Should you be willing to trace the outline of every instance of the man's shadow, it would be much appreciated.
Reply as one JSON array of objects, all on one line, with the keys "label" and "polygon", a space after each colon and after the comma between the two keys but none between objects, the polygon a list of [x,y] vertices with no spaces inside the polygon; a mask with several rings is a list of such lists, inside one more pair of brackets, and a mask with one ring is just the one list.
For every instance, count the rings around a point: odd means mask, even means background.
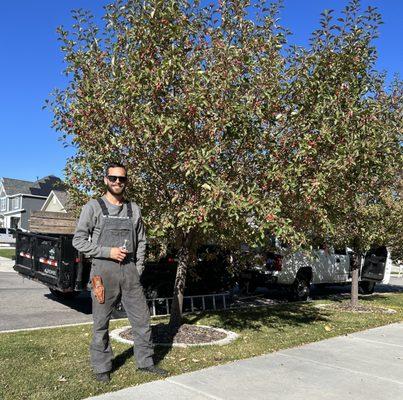
[{"label": "man's shadow", "polygon": [[[114,372],[121,368],[130,358],[134,357],[133,347],[130,348],[115,356],[112,363],[112,372]],[[157,365],[165,358],[172,348],[172,342],[165,345],[157,345],[159,344],[154,345],[154,357],[153,355],[154,364]]]}]

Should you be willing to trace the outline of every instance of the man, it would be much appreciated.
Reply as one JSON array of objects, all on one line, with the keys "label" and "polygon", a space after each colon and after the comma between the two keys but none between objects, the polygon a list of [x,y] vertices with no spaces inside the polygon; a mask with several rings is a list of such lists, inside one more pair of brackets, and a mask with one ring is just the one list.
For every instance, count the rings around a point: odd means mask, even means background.
[{"label": "man", "polygon": [[150,317],[140,280],[140,276],[144,268],[144,259],[146,238],[139,207],[135,203],[125,201],[124,194],[127,183],[127,170],[122,164],[114,163],[107,166],[104,181],[107,188],[106,194],[98,199],[92,199],[83,207],[73,239],[73,246],[88,257],[92,257],[91,279],[92,283],[93,335],[90,351],[91,364],[97,380],[103,382],[109,382],[113,356],[109,340],[109,323],[114,306],[121,299],[132,327],[134,340],[134,353],[138,369],[144,371],[166,376],[167,372],[153,365],[153,347],[151,339]]}]

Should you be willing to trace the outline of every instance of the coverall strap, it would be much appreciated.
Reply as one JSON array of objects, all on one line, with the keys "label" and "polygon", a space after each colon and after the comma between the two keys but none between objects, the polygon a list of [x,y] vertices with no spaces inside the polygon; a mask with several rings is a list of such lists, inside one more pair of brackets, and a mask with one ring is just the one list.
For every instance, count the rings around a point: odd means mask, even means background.
[{"label": "coverall strap", "polygon": [[129,202],[127,202],[127,217],[131,219],[133,217],[133,213],[132,204],[129,200]]},{"label": "coverall strap", "polygon": [[107,207],[103,199],[102,198],[98,198],[97,200],[102,210],[103,215],[108,216],[109,214]]}]

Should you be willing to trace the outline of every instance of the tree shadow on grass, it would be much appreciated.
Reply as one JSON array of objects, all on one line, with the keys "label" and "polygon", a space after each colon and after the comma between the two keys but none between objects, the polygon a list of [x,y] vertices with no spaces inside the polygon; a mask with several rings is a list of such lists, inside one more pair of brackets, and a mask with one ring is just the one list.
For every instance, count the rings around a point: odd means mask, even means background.
[{"label": "tree shadow on grass", "polygon": [[[195,324],[204,318],[211,318],[215,321],[213,325],[219,325],[226,329],[235,331],[252,330],[258,331],[265,327],[269,326],[274,327],[280,331],[290,326],[293,327],[301,326],[320,321],[326,322],[328,319],[329,312],[325,310],[314,307],[309,303],[301,303],[291,303],[265,307],[255,307],[216,311],[198,313],[184,316],[183,323]],[[114,358],[112,371],[115,371],[122,367],[133,355],[133,347],[127,349]],[[165,346],[155,345],[154,363],[157,364],[165,358],[172,348],[172,343]]]},{"label": "tree shadow on grass", "polygon": [[386,301],[390,300],[390,296],[388,294],[384,293],[375,293],[377,294],[365,295],[360,295],[359,298],[359,302],[363,302],[368,303],[379,301]]},{"label": "tree shadow on grass", "polygon": [[199,314],[195,316],[190,316],[186,317],[187,322],[193,324],[205,317],[211,317],[219,321],[219,325],[226,329],[239,331],[246,330],[252,330],[259,331],[262,327],[273,326],[280,330],[282,326],[301,326],[320,321],[328,321],[329,312],[325,310],[314,307],[309,303],[290,303],[280,305],[264,307],[247,308],[228,310],[212,313],[207,312]]}]

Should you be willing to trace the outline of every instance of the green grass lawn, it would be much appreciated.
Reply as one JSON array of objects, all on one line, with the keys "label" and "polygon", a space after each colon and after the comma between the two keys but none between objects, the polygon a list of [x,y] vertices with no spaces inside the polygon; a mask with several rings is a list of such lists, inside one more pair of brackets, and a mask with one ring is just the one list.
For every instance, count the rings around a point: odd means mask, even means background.
[{"label": "green grass lawn", "polygon": [[[391,323],[403,320],[403,294],[375,294],[361,299],[361,304],[368,304],[395,309],[398,313],[392,314],[373,313],[369,314],[335,311],[314,307],[320,302],[286,304],[274,306],[188,315],[185,322],[220,327],[240,333],[240,338],[226,346],[209,346],[183,349],[156,347],[156,358],[160,361],[160,365],[174,375],[228,362],[239,359],[251,357],[324,339]],[[130,346],[116,342],[112,343],[115,354],[115,369],[110,384],[99,384],[93,380],[89,364],[88,348],[91,337],[91,325],[0,334],[0,400],[27,399],[48,400],[46,399],[70,400],[79,399],[151,381],[154,377],[136,371]],[[127,325],[127,320],[111,322],[111,329]]]},{"label": "green grass lawn", "polygon": [[0,257],[5,257],[10,259],[15,256],[15,249],[11,249],[4,248],[0,249]]}]

